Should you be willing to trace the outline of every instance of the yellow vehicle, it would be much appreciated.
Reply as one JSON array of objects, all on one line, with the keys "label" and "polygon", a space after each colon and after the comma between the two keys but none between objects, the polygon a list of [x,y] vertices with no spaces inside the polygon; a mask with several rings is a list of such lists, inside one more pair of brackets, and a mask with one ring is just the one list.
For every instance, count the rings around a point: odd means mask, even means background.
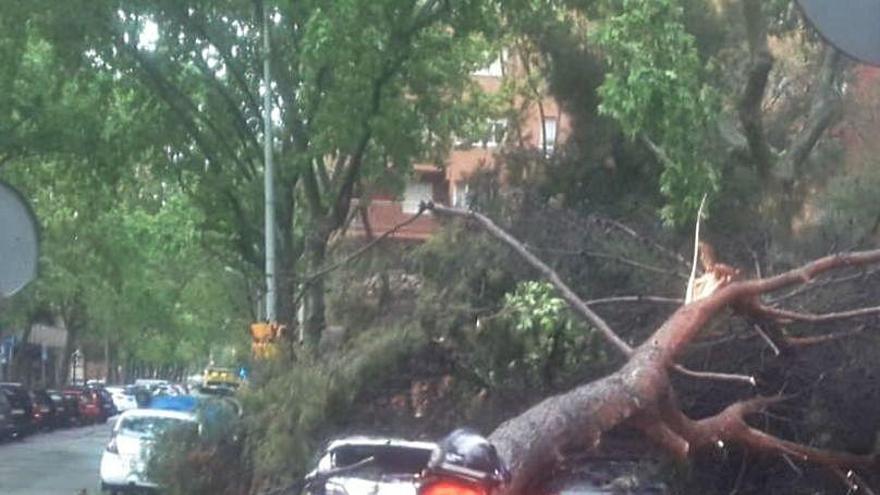
[{"label": "yellow vehicle", "polygon": [[203,377],[203,386],[208,387],[216,387],[220,386],[236,388],[240,386],[241,382],[236,373],[232,370],[228,368],[216,367],[209,367],[204,370]]}]

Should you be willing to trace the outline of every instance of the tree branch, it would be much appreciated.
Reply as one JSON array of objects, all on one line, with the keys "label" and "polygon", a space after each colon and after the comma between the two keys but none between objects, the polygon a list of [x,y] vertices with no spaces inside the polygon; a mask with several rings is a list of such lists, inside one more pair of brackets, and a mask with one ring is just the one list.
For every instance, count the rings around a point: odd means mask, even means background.
[{"label": "tree branch", "polygon": [[847,311],[818,314],[805,313],[775,308],[763,305],[758,305],[753,309],[761,316],[782,320],[816,323],[875,315],[880,313],[880,306],[861,308]]},{"label": "tree branch", "polygon": [[[257,175],[252,163],[244,163],[228,143],[227,138],[215,123],[203,115],[189,97],[167,79],[153,61],[148,58],[135,47],[123,41],[114,33],[117,47],[129,54],[147,77],[148,82],[155,87],[160,96],[176,113],[184,119],[185,125],[193,138],[201,148],[209,146],[203,133],[198,130],[197,121],[201,121],[212,132],[220,149],[235,163],[241,168],[250,179]],[[202,149],[203,153],[208,154],[207,150]]]},{"label": "tree branch", "polygon": [[743,0],[743,14],[745,19],[750,58],[749,69],[744,89],[739,101],[738,113],[749,148],[751,157],[761,177],[767,177],[774,161],[774,156],[766,139],[763,123],[762,107],[769,75],[774,63],[768,44],[766,23],[761,0]]},{"label": "tree branch", "polygon": [[643,302],[647,302],[671,304],[675,304],[679,305],[684,303],[684,300],[679,298],[672,298],[656,296],[633,295],[635,296],[618,296],[596,299],[585,301],[585,304],[589,306],[596,305],[620,303]]},{"label": "tree branch", "polygon": [[[506,489],[509,494],[521,495],[534,492],[554,468],[563,451],[596,449],[604,433],[629,420],[680,458],[686,457],[709,445],[734,442],[756,451],[790,456],[797,460],[830,467],[877,467],[876,457],[821,450],[779,438],[751,427],[745,418],[787,398],[783,397],[758,397],[734,403],[717,415],[696,421],[687,417],[676,402],[668,375],[668,369],[679,369],[675,361],[708,323],[727,307],[746,306],[763,294],[794,285],[807,283],[818,275],[834,270],[880,262],[880,249],[826,256],[784,273],[763,279],[731,282],[705,297],[680,307],[643,343],[633,350],[608,328],[608,333],[599,332],[630,358],[619,370],[608,376],[547,399],[499,426],[489,437],[513,471],[513,479]],[[595,327],[594,318],[604,324],[559,278],[558,274],[532,254],[524,245],[479,213],[431,204],[427,204],[436,214],[473,220],[536,269],[554,285],[575,313]],[[703,374],[684,370],[690,374]]]},{"label": "tree branch", "polygon": [[394,226],[379,236],[374,238],[369,242],[341,260],[331,264],[303,277],[302,288],[300,292],[296,297],[294,302],[295,307],[306,293],[305,288],[316,280],[333,271],[355,260],[384,240],[393,235],[400,230],[416,221],[428,208],[426,205],[420,205],[419,210],[414,214],[404,221]]},{"label": "tree branch", "polygon": [[839,277],[831,278],[818,282],[813,282],[797,288],[786,294],[781,295],[774,298],[768,298],[766,303],[774,304],[803,294],[813,290],[848,282],[861,278],[866,278],[880,272],[880,269],[871,269],[854,274]]},{"label": "tree branch", "polygon": [[847,331],[836,333],[814,336],[795,337],[785,336],[785,342],[787,345],[795,347],[821,344],[854,336],[862,333],[867,327],[866,325],[862,325],[854,329]]},{"label": "tree branch", "polygon": [[689,263],[686,261],[682,255],[669,249],[653,240],[639,233],[625,224],[612,219],[599,216],[592,216],[591,218],[598,223],[610,227],[623,233],[644,244],[649,246],[658,252],[670,258],[675,260],[683,266],[690,267]]},{"label": "tree branch", "polygon": [[757,385],[756,379],[752,376],[746,375],[722,373],[717,372],[697,371],[687,368],[680,364],[673,365],[673,369],[685,376],[700,379],[741,383],[749,385],[753,387]]},{"label": "tree branch", "polygon": [[819,82],[814,94],[808,119],[802,130],[794,139],[784,155],[781,168],[783,173],[790,174],[789,178],[794,178],[824,132],[833,122],[837,114],[839,100],[835,86],[836,79],[841,70],[841,55],[836,49],[830,46],[826,46],[822,64],[817,78]]},{"label": "tree branch", "polygon": [[[240,92],[244,95],[246,105],[253,117],[258,120],[258,125],[262,126],[262,116],[261,107],[254,93],[249,86],[242,69],[238,65],[229,45],[223,41],[223,36],[219,35],[206,21],[204,17],[197,17],[179,8],[179,16],[185,20],[186,27],[192,30],[216,48],[221,56],[224,64],[238,86]],[[200,9],[195,9],[194,14],[198,13]]]},{"label": "tree branch", "polygon": [[675,271],[662,268],[650,265],[626,258],[610,254],[593,251],[581,251],[581,254],[591,257],[608,259],[629,266],[651,272],[676,277],[683,280],[688,280],[687,276]]},{"label": "tree branch", "polygon": [[635,268],[659,274],[673,276],[687,281],[687,276],[674,270],[662,268],[612,254],[586,250],[569,250],[541,247],[525,244],[528,248],[536,251],[573,256],[583,256],[606,259]]},{"label": "tree branch", "polygon": [[441,216],[456,217],[476,220],[488,233],[502,242],[512,249],[551,282],[574,311],[579,314],[595,327],[608,342],[626,356],[631,355],[633,351],[629,344],[622,340],[599,315],[594,312],[564,283],[556,272],[533,254],[520,242],[495,224],[491,219],[477,212],[447,207],[428,202],[425,206]]},{"label": "tree branch", "polygon": [[247,121],[237,103],[227,89],[217,78],[216,74],[208,65],[200,53],[194,56],[194,63],[199,69],[224,102],[233,120],[233,125],[241,143],[245,149],[250,148],[256,152],[260,152],[260,146],[253,131],[248,125]]}]

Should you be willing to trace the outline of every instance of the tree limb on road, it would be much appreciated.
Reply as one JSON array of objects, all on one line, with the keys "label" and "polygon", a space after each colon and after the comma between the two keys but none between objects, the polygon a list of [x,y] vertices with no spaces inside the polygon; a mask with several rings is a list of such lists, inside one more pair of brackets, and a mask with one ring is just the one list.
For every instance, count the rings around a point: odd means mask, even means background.
[{"label": "tree limb on road", "polygon": [[[614,427],[625,424],[636,428],[680,460],[693,455],[708,446],[722,442],[735,443],[754,451],[789,456],[799,461],[813,463],[831,468],[856,469],[880,467],[876,457],[819,449],[773,436],[749,425],[745,419],[782,401],[784,397],[757,397],[733,403],[716,415],[701,419],[691,419],[683,412],[669,378],[669,371],[710,320],[728,308],[746,312],[762,294],[805,283],[824,273],[844,268],[880,263],[880,249],[868,251],[835,254],[815,260],[800,267],[772,277],[730,282],[703,298],[680,307],[641,345],[631,349],[611,328],[599,329],[606,340],[627,356],[628,360],[619,370],[607,376],[546,399],[500,425],[489,437],[514,474],[506,493],[514,495],[524,495],[538,490],[561,461],[566,452],[595,450],[601,443],[603,435]],[[474,220],[490,234],[506,244],[538,270],[558,289],[575,313],[592,325],[604,321],[564,284],[556,273],[526,249],[522,244],[480,213],[431,204],[425,205],[440,216],[459,217]]]}]

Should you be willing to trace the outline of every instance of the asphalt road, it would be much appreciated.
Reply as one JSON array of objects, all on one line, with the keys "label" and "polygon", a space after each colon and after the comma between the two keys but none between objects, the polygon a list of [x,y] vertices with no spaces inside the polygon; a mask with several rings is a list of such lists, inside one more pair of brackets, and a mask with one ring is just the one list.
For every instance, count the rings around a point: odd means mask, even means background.
[{"label": "asphalt road", "polygon": [[21,441],[7,441],[0,444],[0,495],[81,495],[85,489],[87,494],[94,495],[99,493],[99,468],[102,452],[109,439],[111,423],[108,424],[66,429],[32,435]]}]

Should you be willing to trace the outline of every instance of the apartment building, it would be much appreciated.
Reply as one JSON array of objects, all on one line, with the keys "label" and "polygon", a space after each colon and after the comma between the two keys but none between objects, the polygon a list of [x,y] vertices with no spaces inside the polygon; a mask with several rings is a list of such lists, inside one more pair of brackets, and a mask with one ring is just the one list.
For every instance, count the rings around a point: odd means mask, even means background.
[{"label": "apartment building", "polygon": [[[458,142],[447,157],[443,167],[428,163],[417,163],[401,194],[372,194],[367,210],[367,222],[358,216],[353,223],[350,233],[356,236],[376,236],[381,235],[411,217],[418,209],[420,202],[426,200],[458,207],[467,207],[470,193],[469,180],[480,168],[495,169],[498,155],[504,147],[514,146],[534,149],[549,154],[569,135],[571,122],[556,101],[546,94],[536,98],[517,97],[511,103],[517,122],[510,122],[506,119],[495,119],[487,123],[487,133],[476,142]],[[526,73],[520,60],[505,50],[489,66],[475,72],[472,76],[484,92],[498,92],[507,78],[524,78]],[[437,220],[427,213],[390,236],[396,240],[420,242],[426,239],[440,227]]]}]

